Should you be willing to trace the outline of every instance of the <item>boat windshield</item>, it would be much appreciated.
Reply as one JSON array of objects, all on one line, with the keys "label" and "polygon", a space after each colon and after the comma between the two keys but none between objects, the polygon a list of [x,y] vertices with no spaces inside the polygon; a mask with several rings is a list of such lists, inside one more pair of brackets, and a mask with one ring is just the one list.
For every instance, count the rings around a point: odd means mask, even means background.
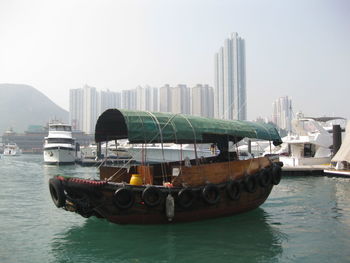
[{"label": "boat windshield", "polygon": [[51,125],[50,128],[51,131],[71,131],[71,127],[70,126],[56,125]]},{"label": "boat windshield", "polygon": [[47,141],[47,143],[57,143],[72,144],[74,143],[74,140],[73,139],[65,138],[48,138]]}]

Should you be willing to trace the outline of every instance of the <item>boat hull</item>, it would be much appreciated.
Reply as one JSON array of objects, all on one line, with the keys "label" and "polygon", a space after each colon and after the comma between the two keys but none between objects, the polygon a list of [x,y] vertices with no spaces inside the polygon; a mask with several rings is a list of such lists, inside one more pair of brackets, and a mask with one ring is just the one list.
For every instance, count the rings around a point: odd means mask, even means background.
[{"label": "boat hull", "polygon": [[309,165],[320,165],[329,164],[331,160],[331,157],[312,157],[306,158],[298,157],[300,158],[294,157],[292,157],[280,156],[279,159],[283,163],[285,167],[295,167]]},{"label": "boat hull", "polygon": [[[61,207],[68,211],[75,212],[85,217],[95,216],[99,218],[104,218],[113,223],[122,224],[160,224],[184,222],[188,222],[233,215],[253,210],[263,204],[268,197],[274,185],[278,184],[281,178],[281,167],[275,163],[256,171],[251,174],[244,174],[230,177],[230,179],[209,183],[193,184],[199,180],[192,174],[192,186],[190,180],[184,186],[173,181],[172,185],[158,186],[146,184],[139,186],[102,180],[90,180],[75,178],[69,178],[59,176],[49,180],[50,190],[52,198],[57,207]],[[174,200],[174,204],[169,206],[168,199]],[[127,174],[120,174],[121,178]]]},{"label": "boat hull", "polygon": [[[112,223],[121,224],[160,224],[177,223],[198,221],[233,215],[250,211],[257,208],[264,203],[272,190],[272,186],[269,187],[257,189],[256,193],[252,194],[248,193],[243,193],[239,201],[232,201],[227,198],[216,205],[208,206],[202,201],[203,205],[200,204],[201,200],[198,200],[193,209],[189,210],[175,211],[175,216],[171,221],[165,216],[164,209],[156,212],[146,211],[143,213],[112,215],[106,214],[106,219]],[[100,214],[104,212],[103,209],[99,209]]]},{"label": "boat hull", "polygon": [[21,155],[21,151],[16,144],[10,144],[6,145],[3,152],[3,156],[17,156]]},{"label": "boat hull", "polygon": [[47,148],[43,150],[44,162],[46,164],[54,164],[52,165],[59,164],[74,164],[75,162],[75,150],[72,148],[55,147],[53,148]]}]

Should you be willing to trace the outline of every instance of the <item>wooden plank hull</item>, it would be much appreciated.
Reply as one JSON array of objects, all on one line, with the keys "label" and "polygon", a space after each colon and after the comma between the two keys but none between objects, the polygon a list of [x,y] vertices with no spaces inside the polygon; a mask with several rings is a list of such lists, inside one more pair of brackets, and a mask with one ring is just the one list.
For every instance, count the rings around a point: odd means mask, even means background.
[{"label": "wooden plank hull", "polygon": [[[100,218],[104,218],[111,222],[121,224],[161,224],[196,221],[219,217],[232,215],[249,211],[258,207],[266,201],[274,185],[279,184],[281,173],[281,167],[263,158],[250,161],[235,161],[228,163],[222,163],[206,164],[199,167],[181,167],[181,173],[173,177],[170,185],[152,185],[153,179],[158,180],[155,176],[156,167],[139,166],[132,170],[118,170],[108,167],[103,168],[103,177],[114,180],[89,180],[76,178],[58,177],[50,179],[50,190],[53,201],[57,206],[69,211],[76,212],[85,217],[95,216]],[[127,184],[132,173],[138,173],[142,175],[145,183],[139,186]],[[169,197],[171,201],[169,206]]]},{"label": "wooden plank hull", "polygon": [[[198,221],[215,218],[233,215],[250,211],[257,208],[265,202],[272,189],[272,186],[265,188],[260,188],[254,194],[246,193],[242,194],[241,199],[237,201],[232,201],[228,200],[222,201],[217,205],[209,206],[202,206],[186,211],[176,211],[173,219],[170,222],[165,215],[164,211],[144,211],[144,213],[136,213],[124,214],[110,215],[106,214],[106,219],[112,223],[123,224],[162,224],[186,222]],[[103,214],[103,209],[98,210]]]}]

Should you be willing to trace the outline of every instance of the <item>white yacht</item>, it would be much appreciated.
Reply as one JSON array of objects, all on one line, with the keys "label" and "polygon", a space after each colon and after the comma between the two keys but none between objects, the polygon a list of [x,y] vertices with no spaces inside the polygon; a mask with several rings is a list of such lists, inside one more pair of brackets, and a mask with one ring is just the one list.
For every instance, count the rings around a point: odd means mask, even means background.
[{"label": "white yacht", "polygon": [[167,162],[171,162],[189,159],[189,160],[196,159],[197,154],[197,158],[208,157],[216,157],[220,152],[216,149],[211,149],[210,144],[198,144],[195,151],[194,145],[190,144],[182,144],[184,145],[168,143],[161,144],[157,143],[158,144],[139,145],[135,145],[131,144],[127,146],[124,146],[124,148],[132,157],[135,161],[140,162],[158,163]]},{"label": "white yacht", "polygon": [[[125,150],[124,145],[126,145],[125,141],[121,143],[113,141],[109,141],[111,142],[101,144],[101,156],[111,158],[131,158],[130,154]],[[98,158],[97,153],[97,144],[93,143],[88,146],[82,146],[80,147],[80,151],[81,159],[96,159]]]},{"label": "white yacht", "polygon": [[21,150],[20,149],[17,145],[16,143],[8,143],[8,144],[4,146],[4,148],[3,155],[6,156],[17,156],[21,154]]},{"label": "white yacht", "polygon": [[76,152],[75,141],[72,137],[72,130],[70,125],[63,124],[59,123],[60,124],[54,123],[56,124],[49,124],[49,133],[47,137],[45,137],[43,153],[44,157],[44,163],[49,164],[74,164],[76,159]]},{"label": "white yacht", "polygon": [[[270,153],[279,155],[279,160],[284,163],[284,167],[293,167],[302,166],[330,164],[331,158],[332,135],[328,130],[324,128],[324,124],[322,124],[321,118],[303,117],[300,113],[296,120],[292,120],[292,124],[294,133],[282,138],[283,143],[277,147],[273,147],[271,153],[267,147],[265,154]],[[328,120],[337,119],[335,118],[325,118]]]}]

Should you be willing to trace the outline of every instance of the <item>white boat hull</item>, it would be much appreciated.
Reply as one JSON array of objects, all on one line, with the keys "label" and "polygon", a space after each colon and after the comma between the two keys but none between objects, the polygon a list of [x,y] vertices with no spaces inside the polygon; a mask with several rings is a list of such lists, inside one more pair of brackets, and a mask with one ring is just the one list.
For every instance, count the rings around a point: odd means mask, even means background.
[{"label": "white boat hull", "polygon": [[329,164],[331,160],[331,157],[314,157],[304,158],[290,157],[280,156],[279,159],[279,161],[283,162],[285,168],[286,167],[295,167],[299,166],[316,165],[320,165]]},{"label": "white boat hull", "polygon": [[21,154],[16,151],[4,151],[3,156],[18,156]]},{"label": "white boat hull", "polygon": [[17,156],[21,155],[21,150],[16,146],[10,146],[12,147],[6,146],[3,152],[3,156]]},{"label": "white boat hull", "polygon": [[43,156],[44,154],[44,163],[47,164],[74,164],[76,159],[75,154],[75,150],[72,148],[62,148],[58,147],[56,148],[44,149]]},{"label": "white boat hull", "polygon": [[[194,149],[185,149],[166,147],[165,146],[163,150],[159,147],[148,147],[143,149],[139,147],[131,147],[126,149],[135,161],[140,162],[150,162],[154,163],[171,162],[188,159],[192,160],[197,158],[196,157]],[[209,157],[213,157],[217,155],[217,153],[213,153],[209,150],[203,150],[197,149],[197,157],[199,158],[203,157],[205,158]]]}]

